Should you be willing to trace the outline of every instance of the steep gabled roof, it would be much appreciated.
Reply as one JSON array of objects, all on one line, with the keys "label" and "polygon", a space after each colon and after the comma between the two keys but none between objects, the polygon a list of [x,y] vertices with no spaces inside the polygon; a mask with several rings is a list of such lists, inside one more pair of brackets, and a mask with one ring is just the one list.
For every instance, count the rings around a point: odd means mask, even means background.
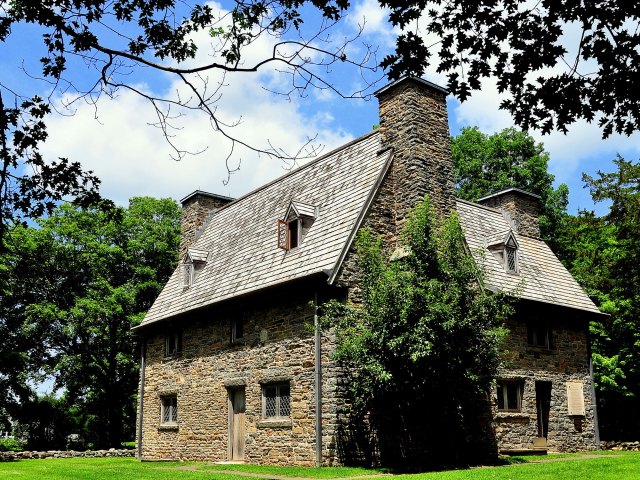
[{"label": "steep gabled roof", "polygon": [[[337,263],[345,244],[357,227],[356,223],[367,206],[379,180],[389,166],[391,151],[379,152],[380,146],[379,133],[372,132],[230,203],[214,213],[202,234],[192,245],[193,249],[209,252],[208,260],[195,283],[188,288],[183,288],[177,268],[146,316],[140,327],[195,309],[264,288],[332,269]],[[286,251],[277,247],[277,222],[284,217],[291,203],[314,207],[315,220],[298,248]]]},{"label": "steep gabled roof", "polygon": [[489,287],[496,290],[518,291],[520,298],[568,307],[594,313],[600,313],[596,306],[547,245],[541,240],[513,233],[518,245],[518,254],[519,274],[508,273],[496,257],[487,249],[499,237],[505,238],[511,228],[500,210],[457,199],[457,209],[467,244],[471,252],[485,268],[485,280]]}]

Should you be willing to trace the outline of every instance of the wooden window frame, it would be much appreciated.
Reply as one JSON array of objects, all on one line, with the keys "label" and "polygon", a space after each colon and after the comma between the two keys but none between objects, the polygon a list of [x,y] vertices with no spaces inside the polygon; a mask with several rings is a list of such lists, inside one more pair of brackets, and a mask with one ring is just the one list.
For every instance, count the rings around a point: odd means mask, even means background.
[{"label": "wooden window frame", "polygon": [[[497,410],[500,412],[522,412],[522,400],[524,389],[523,381],[519,380],[499,380],[497,383]],[[509,402],[509,386],[516,386],[516,408],[508,408]],[[500,408],[500,398],[502,395],[502,402],[503,408]]]},{"label": "wooden window frame", "polygon": [[[244,315],[240,315],[239,317],[232,318],[231,323],[231,343],[235,343],[243,340],[245,336],[244,331]],[[238,326],[240,326],[240,335],[238,335]]]},{"label": "wooden window frame", "polygon": [[[541,323],[527,322],[527,345],[531,347],[550,350],[552,349],[552,338],[551,329],[547,323]],[[541,331],[544,331],[544,342],[542,343],[539,342],[538,335]]]},{"label": "wooden window frame", "polygon": [[504,252],[504,262],[505,268],[508,273],[512,273],[516,274],[519,272],[518,265],[518,256],[517,247],[513,246],[509,246],[505,245]]},{"label": "wooden window frame", "polygon": [[172,357],[179,356],[182,352],[182,332],[178,330],[174,330],[165,334],[165,342],[164,351],[165,357]]},{"label": "wooden window frame", "polygon": [[[262,418],[272,420],[287,419],[291,418],[291,389],[290,382],[279,382],[277,383],[267,383],[262,385]],[[275,399],[275,415],[267,415],[267,399],[266,390],[270,388],[276,388]],[[283,407],[282,402],[282,397],[288,397],[288,403],[289,415],[281,415]],[[288,395],[282,395],[281,390],[284,387],[288,389]]]},{"label": "wooden window frame", "polygon": [[[160,425],[167,426],[174,426],[178,424],[178,415],[177,394],[170,394],[166,395],[162,395],[160,398],[161,402]],[[169,416],[169,419],[165,421],[165,416]],[[167,408],[169,411],[167,415],[166,415]]]}]

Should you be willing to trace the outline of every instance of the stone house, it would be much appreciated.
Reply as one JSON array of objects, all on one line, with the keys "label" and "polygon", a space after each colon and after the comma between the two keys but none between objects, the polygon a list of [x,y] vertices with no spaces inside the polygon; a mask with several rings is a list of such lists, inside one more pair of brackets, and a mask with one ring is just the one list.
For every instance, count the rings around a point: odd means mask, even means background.
[{"label": "stone house", "polygon": [[501,450],[549,449],[555,451],[591,450],[598,446],[592,377],[589,368],[588,321],[601,313],[539,236],[538,197],[514,188],[471,202],[455,199],[445,90],[422,79],[403,78],[378,91],[381,127],[236,200],[200,191],[183,198],[183,225],[180,264],[137,330],[143,341],[137,434],[138,457],[143,460],[199,460],[298,465],[341,464],[338,434],[340,419],[339,369],[332,360],[333,337],[312,327],[317,323],[317,305],[331,298],[348,299],[357,297],[357,274],[351,245],[360,226],[370,226],[393,249],[409,210],[428,193],[440,216],[457,209],[470,251],[485,263],[487,282],[494,289],[519,288],[522,308],[509,326],[508,351],[493,394],[491,427]]}]

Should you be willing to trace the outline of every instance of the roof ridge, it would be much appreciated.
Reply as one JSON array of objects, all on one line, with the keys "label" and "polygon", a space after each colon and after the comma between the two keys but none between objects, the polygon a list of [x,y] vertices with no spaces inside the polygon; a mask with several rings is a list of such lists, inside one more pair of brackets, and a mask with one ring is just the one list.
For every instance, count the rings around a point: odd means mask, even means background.
[{"label": "roof ridge", "polygon": [[495,208],[480,204],[471,201],[456,197],[454,201],[467,204],[471,206],[477,207],[493,212],[491,213],[501,214],[501,211]]},{"label": "roof ridge", "polygon": [[378,130],[373,130],[342,145],[309,162],[274,179],[267,183],[260,186],[224,205],[218,208],[217,212],[224,210],[257,193],[272,185],[317,163],[359,142],[378,133]]}]

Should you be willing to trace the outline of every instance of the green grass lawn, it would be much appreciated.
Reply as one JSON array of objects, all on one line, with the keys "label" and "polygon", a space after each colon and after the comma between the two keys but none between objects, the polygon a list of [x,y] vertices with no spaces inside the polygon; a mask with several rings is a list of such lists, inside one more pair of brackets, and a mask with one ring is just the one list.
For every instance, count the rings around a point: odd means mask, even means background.
[{"label": "green grass lawn", "polygon": [[[158,463],[142,463],[130,458],[113,458],[83,459],[62,459],[23,460],[16,462],[0,463],[0,479],[59,480],[151,480],[209,479],[220,480],[256,480],[241,474],[255,474],[318,479],[341,478],[380,474],[380,471],[355,468],[339,468],[335,467],[319,468],[283,467],[244,465],[217,465],[205,463],[176,462]],[[393,480],[583,480],[640,480],[640,453],[611,452],[596,459],[578,455],[551,455],[544,457],[526,457],[522,463],[505,466],[468,469],[393,476]],[[221,470],[238,472],[236,474],[225,473]]]}]

